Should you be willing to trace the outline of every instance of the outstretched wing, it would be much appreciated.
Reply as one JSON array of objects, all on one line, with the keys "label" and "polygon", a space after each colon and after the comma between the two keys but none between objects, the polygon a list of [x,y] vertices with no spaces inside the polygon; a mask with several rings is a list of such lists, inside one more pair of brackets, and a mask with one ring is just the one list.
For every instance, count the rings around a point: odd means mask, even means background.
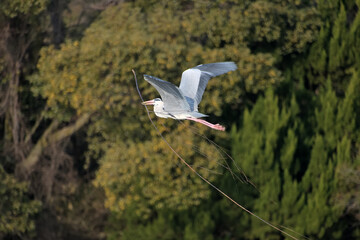
[{"label": "outstretched wing", "polygon": [[197,111],[197,106],[201,101],[203,94],[210,78],[232,71],[236,70],[238,68],[234,62],[219,62],[217,63],[203,64],[187,70],[183,72],[179,88],[186,98],[187,97],[193,99],[194,103],[193,109]]},{"label": "outstretched wing", "polygon": [[164,104],[164,110],[171,113],[179,113],[183,112],[190,111],[190,107],[186,100],[184,96],[181,92],[178,87],[171,83],[152,76],[146,75],[144,75],[144,79],[152,85],[152,86],[156,88],[160,95]]}]

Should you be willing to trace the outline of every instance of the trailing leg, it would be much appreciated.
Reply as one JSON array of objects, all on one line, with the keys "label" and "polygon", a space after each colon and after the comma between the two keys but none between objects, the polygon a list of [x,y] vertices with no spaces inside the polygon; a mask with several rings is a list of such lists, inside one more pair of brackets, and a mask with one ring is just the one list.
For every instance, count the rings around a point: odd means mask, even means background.
[{"label": "trailing leg", "polygon": [[202,119],[192,118],[191,119],[190,117],[186,119],[189,120],[193,121],[198,122],[213,129],[221,131],[225,131],[225,127],[219,124],[213,124]]}]

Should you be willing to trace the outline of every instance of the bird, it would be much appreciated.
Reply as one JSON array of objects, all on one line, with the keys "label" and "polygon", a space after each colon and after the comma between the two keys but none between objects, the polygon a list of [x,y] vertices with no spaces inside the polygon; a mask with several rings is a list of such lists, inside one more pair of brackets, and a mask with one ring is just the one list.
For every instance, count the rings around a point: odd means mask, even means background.
[{"label": "bird", "polygon": [[214,63],[202,64],[192,68],[185,70],[182,74],[180,85],[178,87],[171,83],[156,77],[144,74],[144,79],[149,83],[157,90],[161,97],[142,102],[143,105],[154,105],[154,112],[157,117],[164,118],[170,118],[180,120],[189,120],[197,122],[216,130],[225,131],[225,127],[219,124],[213,124],[200,118],[208,117],[208,115],[198,112],[198,106],[200,103],[209,79],[237,69],[235,62],[218,62]]}]

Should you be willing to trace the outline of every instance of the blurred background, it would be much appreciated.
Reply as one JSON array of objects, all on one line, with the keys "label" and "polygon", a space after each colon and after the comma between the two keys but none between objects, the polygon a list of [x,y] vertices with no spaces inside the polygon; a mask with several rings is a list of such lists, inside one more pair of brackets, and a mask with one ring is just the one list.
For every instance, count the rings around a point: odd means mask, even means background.
[{"label": "blurred background", "polygon": [[[286,239],[283,235],[248,214],[218,194],[182,164],[156,133],[137,94],[131,68],[136,70],[144,99],[158,97],[156,90],[143,80],[142,74],[150,74],[179,85],[181,72],[202,63],[234,61],[239,69],[210,80],[199,111],[210,115],[209,121],[224,124],[228,128],[223,134],[195,123],[153,118],[160,131],[180,155],[208,179],[254,213],[278,226],[284,226],[312,239],[360,239],[360,27],[359,0],[214,0],[210,1],[98,0],[1,0],[0,8],[0,239],[147,239],[207,239]],[[238,166],[257,188],[241,180],[245,178]],[[225,155],[212,141],[220,145],[233,159]]]}]

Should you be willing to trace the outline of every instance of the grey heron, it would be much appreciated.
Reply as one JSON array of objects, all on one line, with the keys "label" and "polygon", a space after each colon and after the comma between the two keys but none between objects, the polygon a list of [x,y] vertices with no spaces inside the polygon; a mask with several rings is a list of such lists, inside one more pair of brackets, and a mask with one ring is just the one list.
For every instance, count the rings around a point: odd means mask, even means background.
[{"label": "grey heron", "polygon": [[233,62],[220,62],[216,63],[204,64],[185,70],[182,74],[180,86],[178,87],[171,83],[155,77],[147,75],[144,75],[144,79],[152,85],[160,93],[161,99],[157,98],[141,103],[145,105],[154,105],[154,112],[156,116],[163,118],[171,118],[180,120],[184,120],[184,119],[198,122],[216,130],[224,131],[225,127],[218,124],[213,124],[200,118],[209,116],[198,112],[198,106],[202,99],[203,94],[210,78],[215,77],[228,72],[236,70],[238,66]]}]

